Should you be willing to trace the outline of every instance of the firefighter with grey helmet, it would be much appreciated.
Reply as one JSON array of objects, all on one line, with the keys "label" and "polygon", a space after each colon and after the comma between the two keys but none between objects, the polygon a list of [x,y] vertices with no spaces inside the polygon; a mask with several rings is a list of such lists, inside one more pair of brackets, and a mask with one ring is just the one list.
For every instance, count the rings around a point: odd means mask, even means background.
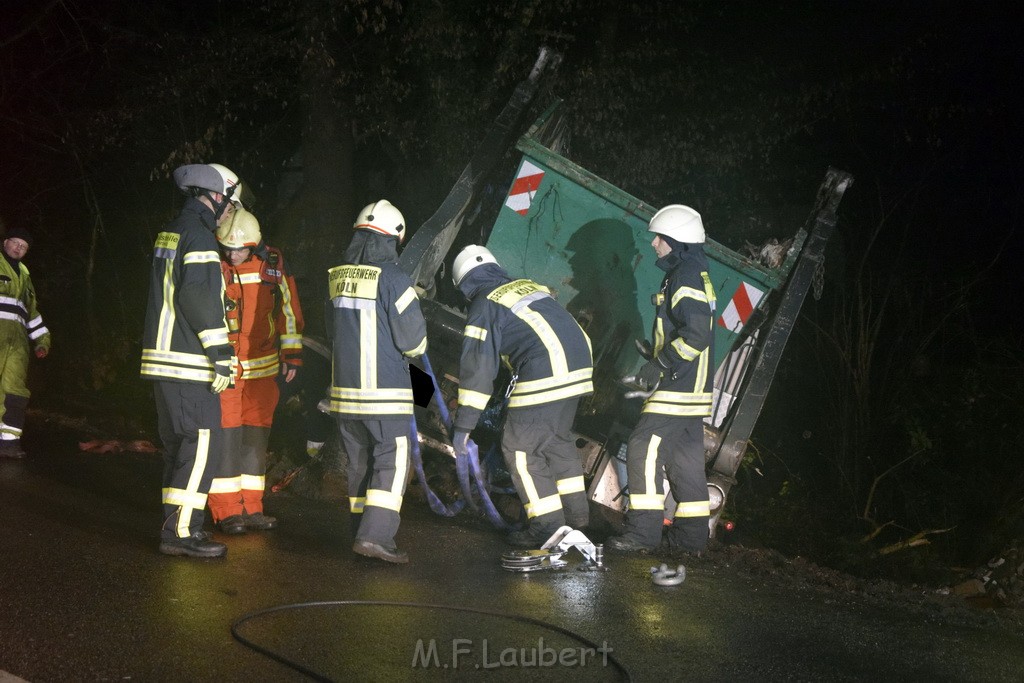
[{"label": "firefighter with grey helmet", "polygon": [[215,229],[233,214],[239,182],[237,174],[218,164],[190,164],[177,168],[173,174],[174,183],[187,197],[179,215],[156,234],[142,344],[141,377],[153,382],[160,436],[164,454],[162,497],[164,517],[159,548],[163,554],[196,557],[219,557],[226,554],[226,545],[215,541],[204,527],[208,491],[218,463],[222,440],[220,394],[231,384],[232,349],[229,343],[224,304],[225,289]]},{"label": "firefighter with grey helmet", "polygon": [[23,458],[22,436],[30,394],[27,382],[30,357],[44,358],[48,355],[51,343],[51,336],[38,309],[36,293],[29,271],[23,260],[32,245],[33,237],[25,227],[13,226],[4,232],[0,262],[0,386],[3,396],[0,412],[0,457]]},{"label": "firefighter with grey helmet", "polygon": [[408,361],[424,354],[427,348],[426,324],[412,280],[398,266],[398,248],[406,234],[404,215],[386,199],[367,204],[359,213],[341,265],[329,269],[329,304],[325,323],[333,342],[333,368],[329,410],[336,418],[341,439],[348,458],[348,500],[354,540],[352,550],[357,554],[393,563],[408,563],[408,554],[398,549],[395,541],[409,468],[414,404]]},{"label": "firefighter with grey helmet", "polygon": [[[704,251],[705,233],[700,214],[689,206],[669,204],[651,218],[648,230],[655,235],[651,244],[658,258],[657,266],[666,273],[658,293],[653,296],[655,311],[653,342],[648,345],[650,356],[635,374],[622,381],[645,398],[640,419],[630,435],[627,448],[627,469],[629,504],[623,533],[605,542],[610,549],[625,552],[655,550],[664,540],[671,549],[699,553],[708,542],[710,510],[704,464],[703,419],[711,414],[713,373],[713,330],[716,299]],[[664,526],[666,479],[677,504],[669,527]]]},{"label": "firefighter with grey helmet", "polygon": [[580,397],[593,392],[591,341],[575,319],[555,299],[548,288],[528,279],[512,279],[486,247],[469,245],[453,261],[453,282],[470,301],[464,333],[459,373],[458,405],[454,421],[453,445],[460,456],[466,452],[469,435],[489,401],[501,363],[505,363],[514,378],[508,394],[508,408],[502,432],[501,449],[529,522],[526,529],[510,533],[506,540],[515,547],[538,548],[564,524],[578,529],[589,525],[589,505],[586,497],[582,467],[571,431]]}]

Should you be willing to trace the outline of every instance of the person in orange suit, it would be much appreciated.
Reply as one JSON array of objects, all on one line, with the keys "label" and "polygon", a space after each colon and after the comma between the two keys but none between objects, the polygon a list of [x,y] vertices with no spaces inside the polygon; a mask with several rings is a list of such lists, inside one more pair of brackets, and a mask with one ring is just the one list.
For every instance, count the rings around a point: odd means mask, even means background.
[{"label": "person in orange suit", "polygon": [[276,527],[278,520],[264,513],[263,498],[270,431],[279,396],[278,374],[286,382],[293,382],[301,365],[303,319],[294,279],[286,272],[281,251],[263,243],[258,220],[245,208],[237,208],[232,219],[217,230],[222,253],[222,269],[225,280],[225,302],[229,339],[239,363],[233,370],[234,386],[221,394],[222,422],[224,441],[220,467],[212,482],[208,501],[213,519],[220,531],[227,534],[239,534],[254,530],[268,530]]}]

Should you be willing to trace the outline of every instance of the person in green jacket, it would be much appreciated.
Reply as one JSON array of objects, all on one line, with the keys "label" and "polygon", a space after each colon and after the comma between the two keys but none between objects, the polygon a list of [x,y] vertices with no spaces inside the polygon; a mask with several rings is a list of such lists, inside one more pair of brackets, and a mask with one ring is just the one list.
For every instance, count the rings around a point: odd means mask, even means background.
[{"label": "person in green jacket", "polygon": [[24,228],[16,226],[6,231],[3,243],[3,256],[0,260],[0,389],[3,393],[2,420],[0,424],[0,457],[23,458],[25,454],[22,448],[21,439],[30,392],[26,382],[31,351],[38,358],[44,358],[49,352],[51,337],[37,308],[36,294],[28,269],[22,261],[32,245],[32,235]]}]

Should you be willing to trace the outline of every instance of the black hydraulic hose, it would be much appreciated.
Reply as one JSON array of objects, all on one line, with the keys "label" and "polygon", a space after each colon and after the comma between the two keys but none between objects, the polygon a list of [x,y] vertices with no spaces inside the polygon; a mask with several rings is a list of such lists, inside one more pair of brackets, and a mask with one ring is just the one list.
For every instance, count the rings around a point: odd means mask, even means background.
[{"label": "black hydraulic hose", "polygon": [[245,623],[259,617],[278,612],[315,607],[333,607],[356,606],[408,608],[459,612],[508,619],[521,623],[530,624],[558,633],[574,640],[593,650],[605,653],[607,660],[621,675],[623,681],[632,681],[631,677],[626,667],[604,648],[584,637],[566,628],[531,617],[473,608],[438,604],[367,600],[341,600],[339,601],[316,601],[278,605],[246,614],[235,621],[231,626],[231,634],[240,643],[314,680],[329,683],[333,683],[333,679],[254,642],[241,635],[238,629]]}]

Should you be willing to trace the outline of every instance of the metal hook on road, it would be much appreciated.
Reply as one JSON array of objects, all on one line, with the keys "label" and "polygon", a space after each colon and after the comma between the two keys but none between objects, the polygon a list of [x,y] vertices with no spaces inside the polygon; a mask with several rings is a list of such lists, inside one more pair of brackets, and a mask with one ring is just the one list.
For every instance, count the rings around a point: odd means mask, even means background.
[{"label": "metal hook on road", "polygon": [[660,586],[674,586],[682,584],[685,580],[686,572],[684,565],[679,565],[675,571],[668,568],[667,564],[662,564],[660,568],[650,567],[651,577],[653,583]]}]

